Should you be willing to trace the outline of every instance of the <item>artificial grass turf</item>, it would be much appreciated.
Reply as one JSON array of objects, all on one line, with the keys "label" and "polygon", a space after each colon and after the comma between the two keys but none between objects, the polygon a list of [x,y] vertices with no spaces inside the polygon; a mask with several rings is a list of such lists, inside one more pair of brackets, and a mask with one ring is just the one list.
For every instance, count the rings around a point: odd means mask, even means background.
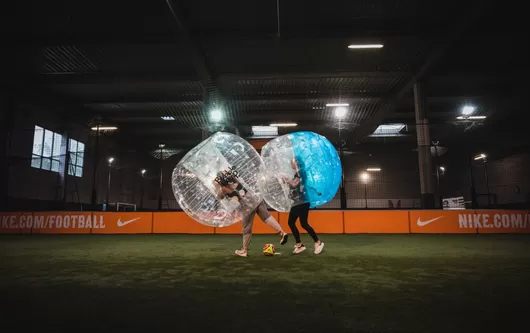
[{"label": "artificial grass turf", "polygon": [[32,236],[0,236],[0,293],[4,302],[0,316],[4,332],[50,331],[57,332],[150,332],[159,331],[208,332],[315,332],[505,332],[526,330],[526,318],[530,310],[530,236],[520,235],[321,235],[326,247],[320,256],[313,255],[311,241],[304,235],[308,251],[296,256],[291,255],[293,239],[285,246],[276,246],[281,255],[266,257],[260,253],[264,243],[278,244],[279,238],[273,235],[254,235],[249,258],[239,258],[232,253],[241,243],[241,236],[220,235],[30,235]]}]

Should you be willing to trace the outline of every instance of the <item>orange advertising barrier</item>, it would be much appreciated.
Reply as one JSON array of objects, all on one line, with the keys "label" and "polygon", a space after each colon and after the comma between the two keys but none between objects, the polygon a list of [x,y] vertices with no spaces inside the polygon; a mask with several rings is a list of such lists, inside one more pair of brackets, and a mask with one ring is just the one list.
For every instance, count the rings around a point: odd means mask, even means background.
[{"label": "orange advertising barrier", "polygon": [[[418,210],[402,211],[398,210],[362,211],[325,211],[311,210],[309,214],[309,222],[318,234],[385,233],[438,233],[443,234],[466,233],[530,233],[530,211],[486,210]],[[223,228],[214,228],[205,226],[195,221],[183,212],[37,212],[31,213],[0,213],[0,234],[141,234],[164,233],[203,234],[241,234],[241,223]],[[272,234],[276,232],[261,221],[256,214],[252,233],[259,234]],[[288,224],[288,213],[271,212],[285,231],[290,232]],[[297,220],[297,227],[301,233],[307,233],[300,225]]]},{"label": "orange advertising barrier", "polygon": [[144,213],[146,212],[111,212],[101,213],[93,213],[92,217],[92,234],[149,234],[153,232],[153,212]]},{"label": "orange advertising barrier", "polygon": [[391,211],[344,211],[344,232],[353,234],[360,233],[410,233],[409,224],[409,211]]},{"label": "orange advertising barrier", "polygon": [[471,217],[475,212],[471,210],[411,210],[409,218],[411,233],[439,233],[443,234],[462,233],[477,233],[477,226]]},{"label": "orange advertising barrier", "polygon": [[163,212],[157,213],[156,211],[153,215],[153,233],[171,233],[194,234],[214,234],[214,228],[206,226],[197,222],[183,212]]},{"label": "orange advertising barrier", "polygon": [[92,216],[92,212],[35,212],[32,216],[33,220],[31,224],[32,234],[90,234],[93,226]]},{"label": "orange advertising barrier", "polygon": [[471,218],[473,219],[472,221],[477,228],[479,233],[530,233],[530,211],[510,211],[488,210],[482,210],[480,211],[475,211],[473,217],[468,218],[466,222],[471,224]]},{"label": "orange advertising barrier", "polygon": [[266,144],[271,140],[269,139],[258,139],[256,140],[251,140],[250,143],[256,150],[260,151],[263,147]]},{"label": "orange advertising barrier", "polygon": [[32,223],[32,213],[22,213],[18,212],[8,213],[0,213],[0,234],[27,234],[31,233]]}]

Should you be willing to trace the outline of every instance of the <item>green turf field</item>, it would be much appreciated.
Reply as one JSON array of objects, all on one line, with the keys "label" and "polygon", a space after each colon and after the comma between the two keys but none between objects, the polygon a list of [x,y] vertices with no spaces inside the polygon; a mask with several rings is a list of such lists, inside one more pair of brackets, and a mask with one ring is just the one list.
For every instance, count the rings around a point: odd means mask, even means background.
[{"label": "green turf field", "polygon": [[263,257],[260,250],[265,242],[279,243],[276,236],[254,236],[250,257],[241,259],[232,253],[240,244],[240,236],[173,235],[99,236],[0,236],[0,293],[3,305],[1,313],[1,332],[335,332],[527,332],[530,312],[530,236],[469,235],[329,235],[322,237],[326,244],[324,252],[317,257],[309,250],[295,257],[291,253],[293,241],[278,250],[283,254],[273,257]]}]

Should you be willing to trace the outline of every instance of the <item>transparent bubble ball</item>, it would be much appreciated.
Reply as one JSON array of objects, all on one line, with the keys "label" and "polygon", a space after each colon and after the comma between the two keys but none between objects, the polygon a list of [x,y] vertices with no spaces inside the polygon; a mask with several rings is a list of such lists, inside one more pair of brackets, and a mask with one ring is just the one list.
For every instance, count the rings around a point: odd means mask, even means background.
[{"label": "transparent bubble ball", "polygon": [[260,190],[260,183],[264,169],[263,161],[253,146],[241,137],[226,132],[218,132],[202,142],[186,154],[175,167],[172,174],[172,188],[176,199],[181,208],[192,218],[202,224],[214,227],[225,227],[237,223],[247,214],[253,211],[263,199]]}]

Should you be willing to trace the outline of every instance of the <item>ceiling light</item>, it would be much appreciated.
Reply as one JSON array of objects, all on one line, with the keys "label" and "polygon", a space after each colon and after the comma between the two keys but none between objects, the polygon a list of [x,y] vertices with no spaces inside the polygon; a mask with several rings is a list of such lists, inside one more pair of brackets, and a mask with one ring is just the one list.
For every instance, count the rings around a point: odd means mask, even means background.
[{"label": "ceiling light", "polygon": [[278,127],[272,126],[252,126],[252,132],[253,136],[268,137],[274,136],[278,136]]},{"label": "ceiling light", "polygon": [[167,120],[165,121],[170,120],[175,120],[175,118],[171,116],[162,116],[161,119],[163,120]]},{"label": "ceiling light", "polygon": [[337,107],[334,112],[335,113],[335,117],[339,118],[343,118],[346,114],[347,110],[345,107]]},{"label": "ceiling light", "polygon": [[488,117],[484,116],[458,116],[457,119],[460,120],[478,120],[485,119]]},{"label": "ceiling light", "polygon": [[377,172],[381,171],[381,168],[367,168],[366,171],[371,172]]},{"label": "ceiling light", "polygon": [[480,154],[474,157],[474,160],[477,160],[486,159],[486,154],[482,153],[483,154]]},{"label": "ceiling light", "polygon": [[383,44],[352,44],[347,47],[350,49],[370,49],[379,48],[383,48]]},{"label": "ceiling light", "polygon": [[270,124],[270,126],[275,127],[294,127],[298,125],[295,123],[272,123],[274,124]]},{"label": "ceiling light", "polygon": [[91,130],[96,131],[112,131],[117,130],[117,127],[113,126],[98,126],[100,127],[95,126],[97,127],[92,127]]},{"label": "ceiling light", "polygon": [[368,173],[364,172],[360,174],[360,177],[362,181],[366,183],[369,179],[370,177]]},{"label": "ceiling light", "polygon": [[219,109],[215,109],[210,112],[210,119],[215,122],[222,120],[223,116],[223,114],[221,110]]},{"label": "ceiling light", "polygon": [[473,106],[464,106],[462,109],[462,114],[464,115],[468,115],[472,114],[475,110],[475,107]]},{"label": "ceiling light", "polygon": [[379,125],[376,129],[370,136],[375,137],[394,137],[401,136],[403,135],[402,131],[407,129],[406,128],[406,124],[400,123],[397,123],[393,124],[385,124]]},{"label": "ceiling light", "polygon": [[347,103],[329,103],[325,105],[327,106],[325,107],[346,107],[350,105]]}]

